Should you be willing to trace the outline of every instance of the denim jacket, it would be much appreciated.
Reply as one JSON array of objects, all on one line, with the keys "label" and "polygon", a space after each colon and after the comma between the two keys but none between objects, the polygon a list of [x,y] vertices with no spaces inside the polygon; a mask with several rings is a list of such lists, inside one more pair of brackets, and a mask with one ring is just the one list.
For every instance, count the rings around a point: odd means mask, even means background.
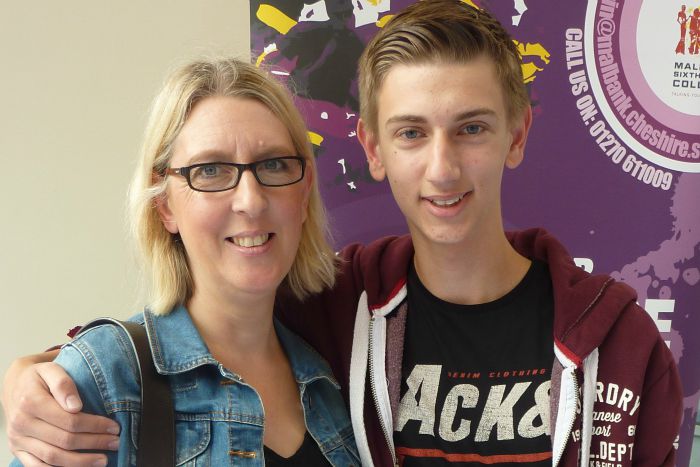
[{"label": "denim jacket", "polygon": [[[157,372],[169,376],[175,408],[176,452],[176,466],[264,466],[263,445],[264,411],[260,397],[255,390],[213,358],[195,327],[187,310],[180,306],[168,315],[159,316],[146,311],[130,319],[146,326]],[[121,424],[120,451],[108,453],[110,466],[135,466],[140,397],[136,361],[124,332],[115,326],[105,325],[91,329],[64,346],[56,360],[75,381],[87,412],[111,417]],[[300,393],[307,430],[333,466],[360,466],[350,422],[336,382],[326,362],[304,341],[276,321],[276,332],[289,359]]]}]

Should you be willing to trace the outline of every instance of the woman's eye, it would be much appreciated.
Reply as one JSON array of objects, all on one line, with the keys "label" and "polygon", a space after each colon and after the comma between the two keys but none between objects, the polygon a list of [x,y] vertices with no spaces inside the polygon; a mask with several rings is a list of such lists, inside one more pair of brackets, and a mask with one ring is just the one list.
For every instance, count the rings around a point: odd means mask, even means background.
[{"label": "woman's eye", "polygon": [[201,175],[205,176],[206,177],[211,177],[215,176],[219,174],[219,167],[216,165],[208,165],[201,167]]},{"label": "woman's eye", "polygon": [[275,171],[282,170],[285,168],[285,164],[282,160],[276,159],[270,159],[262,162],[262,168],[267,171]]},{"label": "woman's eye", "polygon": [[210,179],[218,178],[224,175],[223,167],[217,164],[208,164],[200,166],[193,168],[190,174],[191,179],[195,180],[199,180]]}]

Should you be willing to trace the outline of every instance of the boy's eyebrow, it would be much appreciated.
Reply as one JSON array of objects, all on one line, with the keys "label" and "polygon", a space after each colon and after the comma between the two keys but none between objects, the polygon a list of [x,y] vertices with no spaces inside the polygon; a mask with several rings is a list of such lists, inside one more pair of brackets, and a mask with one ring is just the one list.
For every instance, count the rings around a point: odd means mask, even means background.
[{"label": "boy's eyebrow", "polygon": [[492,109],[484,107],[485,108],[479,108],[463,112],[463,113],[458,114],[454,121],[458,121],[465,120],[479,116],[496,116],[496,112]]},{"label": "boy's eyebrow", "polygon": [[406,115],[397,115],[390,118],[385,122],[385,126],[388,126],[393,123],[401,122],[424,123],[428,120],[423,117],[416,115],[404,114]]},{"label": "boy's eyebrow", "polygon": [[[459,114],[454,118],[454,121],[460,121],[469,119],[480,116],[496,116],[496,112],[492,109],[486,107],[482,108],[479,108],[466,111]],[[385,122],[385,126],[388,126],[394,123],[400,122],[423,123],[427,122],[426,118],[419,115],[406,114],[402,115],[397,115],[390,118]]]}]

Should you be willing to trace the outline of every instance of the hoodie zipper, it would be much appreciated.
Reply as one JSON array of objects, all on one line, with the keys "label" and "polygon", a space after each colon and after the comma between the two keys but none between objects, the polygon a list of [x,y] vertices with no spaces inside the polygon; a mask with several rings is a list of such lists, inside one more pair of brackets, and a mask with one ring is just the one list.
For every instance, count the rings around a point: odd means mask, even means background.
[{"label": "hoodie zipper", "polygon": [[[576,420],[576,415],[575,413],[571,420],[570,425],[566,433],[565,440],[563,444],[556,457],[558,459],[557,463],[552,467],[556,467],[561,461],[562,457],[567,445]],[[574,369],[573,379],[574,391],[577,400],[576,404],[578,407],[579,391],[579,386]],[[574,412],[577,410],[574,408]]]},{"label": "hoodie zipper", "polygon": [[[563,334],[561,339],[562,343],[570,333],[574,327],[578,325],[588,313],[598,302],[607,288],[615,280],[609,277],[601,287],[597,294],[576,320]],[[576,418],[574,415],[566,437],[567,441],[563,444],[558,456],[560,461],[569,439],[571,435]],[[578,405],[579,393],[579,387],[575,372],[574,370],[574,376],[573,380],[575,392],[577,399],[577,403]]]},{"label": "hoodie zipper", "polygon": [[392,446],[393,444],[389,435],[388,429],[385,424],[381,416],[378,412],[379,400],[376,390],[375,379],[374,373],[375,374],[372,356],[374,351],[374,334],[373,330],[376,317],[373,315],[370,320],[369,325],[369,347],[368,364],[370,380],[371,391],[380,426],[383,433],[392,458],[393,465],[398,467],[397,459]]}]

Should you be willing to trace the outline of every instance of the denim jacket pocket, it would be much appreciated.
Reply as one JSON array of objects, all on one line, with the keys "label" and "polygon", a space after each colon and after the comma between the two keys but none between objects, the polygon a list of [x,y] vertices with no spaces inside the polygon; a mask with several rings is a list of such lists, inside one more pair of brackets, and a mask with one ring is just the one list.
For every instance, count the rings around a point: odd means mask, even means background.
[{"label": "denim jacket pocket", "polygon": [[[176,467],[197,467],[210,466],[210,453],[208,450],[211,440],[211,422],[208,416],[193,414],[175,413],[176,457]],[[139,422],[140,415],[138,412],[131,412],[131,438],[134,448],[137,446]]]}]

